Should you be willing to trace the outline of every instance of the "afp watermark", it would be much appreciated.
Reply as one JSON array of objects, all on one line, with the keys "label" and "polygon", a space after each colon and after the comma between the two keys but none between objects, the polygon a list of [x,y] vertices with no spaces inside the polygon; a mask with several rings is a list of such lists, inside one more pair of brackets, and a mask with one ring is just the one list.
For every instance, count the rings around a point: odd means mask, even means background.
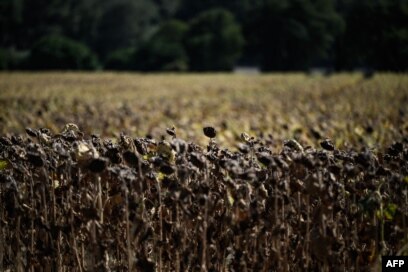
[{"label": "afp watermark", "polygon": [[394,271],[404,271],[404,272],[408,271],[408,256],[382,256],[382,270],[383,272]]}]

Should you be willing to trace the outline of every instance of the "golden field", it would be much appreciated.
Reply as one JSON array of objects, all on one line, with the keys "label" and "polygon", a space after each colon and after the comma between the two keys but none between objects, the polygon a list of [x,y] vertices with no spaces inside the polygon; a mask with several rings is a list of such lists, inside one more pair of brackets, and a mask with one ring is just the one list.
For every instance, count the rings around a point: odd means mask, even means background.
[{"label": "golden field", "polygon": [[282,139],[295,138],[305,144],[315,144],[319,137],[323,138],[328,137],[335,140],[337,146],[362,144],[374,147],[389,143],[407,132],[408,126],[406,115],[408,111],[408,76],[404,74],[376,74],[372,79],[364,79],[361,74],[339,74],[328,77],[297,74],[240,75],[230,74],[169,74],[148,75],[138,74],[90,73],[1,73],[0,78],[0,134],[21,133],[25,127],[39,128],[44,127],[50,128],[53,132],[59,132],[66,123],[76,123],[84,132],[100,134],[101,136],[112,137],[123,131],[129,135],[142,137],[149,134],[156,138],[164,134],[167,127],[175,127],[178,135],[188,140],[203,142],[202,125],[213,125],[219,132],[218,141],[229,146],[233,145],[242,131],[252,136],[269,135],[279,143]]}]

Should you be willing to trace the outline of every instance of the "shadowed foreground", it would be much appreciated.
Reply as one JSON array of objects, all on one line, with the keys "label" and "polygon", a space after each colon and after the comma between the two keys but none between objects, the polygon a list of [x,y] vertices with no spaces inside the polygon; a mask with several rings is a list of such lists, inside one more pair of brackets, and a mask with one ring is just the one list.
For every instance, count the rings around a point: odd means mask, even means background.
[{"label": "shadowed foreground", "polygon": [[[87,270],[110,271],[235,271],[308,270],[331,271],[338,269],[352,271],[377,267],[381,255],[407,254],[407,230],[408,151],[406,143],[398,142],[387,148],[386,153],[336,149],[330,140],[321,141],[322,148],[303,148],[297,141],[289,140],[277,151],[272,151],[268,141],[242,135],[240,151],[232,152],[218,145],[212,138],[205,148],[175,137],[171,129],[167,140],[158,141],[121,135],[116,142],[84,134],[71,123],[59,134],[55,135],[44,129],[39,130],[27,129],[28,137],[0,137],[1,238],[0,243],[1,270],[32,271],[38,267],[48,271],[83,271]],[[216,136],[210,128],[205,133],[211,137]]]}]

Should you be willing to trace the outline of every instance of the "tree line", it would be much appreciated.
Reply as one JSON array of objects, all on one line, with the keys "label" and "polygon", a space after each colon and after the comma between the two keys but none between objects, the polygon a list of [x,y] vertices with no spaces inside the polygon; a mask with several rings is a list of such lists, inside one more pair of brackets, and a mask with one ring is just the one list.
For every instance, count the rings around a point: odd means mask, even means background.
[{"label": "tree line", "polygon": [[408,0],[194,0],[31,0],[1,0],[0,5],[0,69],[7,70],[21,69],[34,70],[93,70],[97,69],[151,71],[229,71],[236,65],[258,66],[265,71],[282,71],[305,70],[315,67],[324,67],[335,70],[348,70],[359,68],[394,71],[406,71],[408,63]]}]

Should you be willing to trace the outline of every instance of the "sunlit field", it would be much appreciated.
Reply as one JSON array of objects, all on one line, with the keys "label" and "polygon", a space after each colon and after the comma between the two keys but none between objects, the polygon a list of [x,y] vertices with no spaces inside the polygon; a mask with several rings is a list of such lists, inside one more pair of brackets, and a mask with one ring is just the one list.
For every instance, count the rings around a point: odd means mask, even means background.
[{"label": "sunlit field", "polygon": [[0,77],[0,93],[1,119],[0,130],[2,134],[21,133],[25,127],[46,127],[56,133],[60,131],[66,123],[76,123],[83,132],[99,134],[108,137],[116,136],[123,132],[130,136],[148,136],[159,137],[166,134],[165,128],[175,126],[178,135],[187,140],[203,142],[201,130],[203,125],[212,125],[219,131],[217,141],[224,144],[234,145],[242,131],[254,136],[268,137],[278,142],[283,139],[294,138],[307,145],[315,144],[320,138],[330,137],[339,146],[348,145],[367,145],[371,147],[380,147],[384,144],[388,144],[407,133],[408,76],[393,74],[379,74],[367,80],[359,74],[344,74],[327,77],[298,74],[257,75],[253,76],[220,74],[198,75],[155,75],[96,73],[87,74],[77,73],[2,73]]},{"label": "sunlit field", "polygon": [[321,75],[296,73],[255,75],[219,74],[31,73],[0,73],[0,271],[112,271],[358,271],[378,268],[382,255],[408,255],[408,75],[380,73],[367,78],[360,73]]}]

